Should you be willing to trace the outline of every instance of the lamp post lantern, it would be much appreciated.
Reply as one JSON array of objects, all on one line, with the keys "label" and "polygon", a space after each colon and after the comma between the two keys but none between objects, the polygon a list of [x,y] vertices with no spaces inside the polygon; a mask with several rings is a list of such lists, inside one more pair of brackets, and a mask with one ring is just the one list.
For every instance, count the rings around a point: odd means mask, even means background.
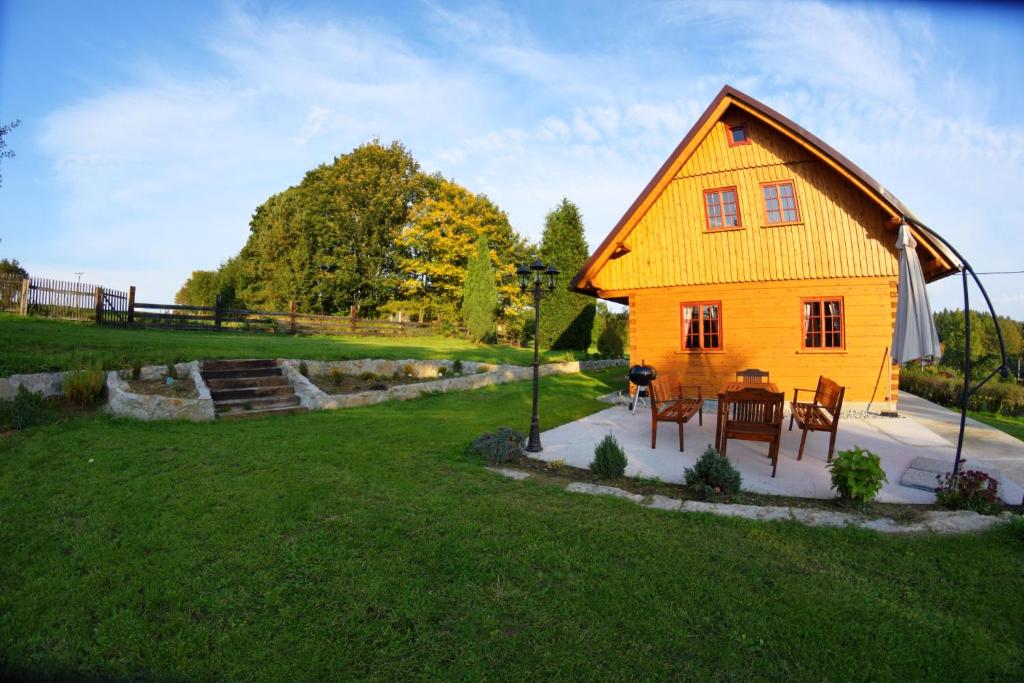
[{"label": "lamp post lantern", "polygon": [[545,280],[549,292],[553,292],[559,271],[552,265],[545,266],[538,257],[530,266],[522,265],[518,267],[516,271],[519,281],[520,287],[523,292],[532,287],[535,313],[534,331],[533,388],[532,415],[528,441],[525,451],[530,452],[539,452],[543,450],[540,439],[539,430],[538,405],[539,370],[539,325],[540,303],[542,296],[542,286]]}]

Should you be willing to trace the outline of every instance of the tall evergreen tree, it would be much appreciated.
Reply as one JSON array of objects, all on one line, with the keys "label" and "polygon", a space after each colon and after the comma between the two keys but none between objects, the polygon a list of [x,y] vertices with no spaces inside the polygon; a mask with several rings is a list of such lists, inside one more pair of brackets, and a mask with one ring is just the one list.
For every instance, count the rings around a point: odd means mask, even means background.
[{"label": "tall evergreen tree", "polygon": [[468,264],[462,307],[462,316],[466,323],[471,338],[475,341],[485,341],[493,338],[495,334],[495,317],[499,301],[495,273],[491,264],[491,255],[486,236],[481,234],[477,240],[476,249]]},{"label": "tall evergreen tree", "polygon": [[547,215],[540,250],[540,258],[546,264],[553,265],[561,272],[555,291],[546,295],[543,301],[540,319],[540,345],[548,348],[578,350],[584,351],[590,346],[595,310],[595,299],[569,291],[568,285],[571,279],[582,267],[588,258],[589,249],[585,239],[582,217],[576,205],[564,198],[562,202]]}]

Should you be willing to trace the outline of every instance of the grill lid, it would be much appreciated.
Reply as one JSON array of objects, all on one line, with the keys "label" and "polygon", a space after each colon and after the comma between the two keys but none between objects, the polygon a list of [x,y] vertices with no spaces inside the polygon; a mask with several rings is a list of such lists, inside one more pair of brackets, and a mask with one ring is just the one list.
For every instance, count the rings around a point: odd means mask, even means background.
[{"label": "grill lid", "polygon": [[642,362],[641,364],[632,366],[629,370],[628,375],[629,381],[638,386],[645,387],[649,385],[656,377],[656,371],[651,367],[646,365]]}]

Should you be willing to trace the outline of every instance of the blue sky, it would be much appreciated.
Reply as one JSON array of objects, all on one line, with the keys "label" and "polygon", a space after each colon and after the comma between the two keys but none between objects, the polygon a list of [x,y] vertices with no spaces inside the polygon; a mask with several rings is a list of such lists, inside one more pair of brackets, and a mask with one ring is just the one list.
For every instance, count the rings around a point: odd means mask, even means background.
[{"label": "blue sky", "polygon": [[[138,284],[140,299],[168,301],[192,269],[215,267],[243,246],[252,210],[270,195],[300,180],[305,171],[374,137],[402,140],[428,171],[439,171],[498,202],[521,233],[538,238],[545,213],[565,195],[581,206],[591,247],[601,240],[725,82],[738,87],[813,131],[866,170],[959,248],[978,270],[1020,270],[1024,215],[1024,10],[999,5],[718,2],[598,3],[399,3],[0,2],[0,121],[23,119],[8,141],[18,157],[4,161],[0,203],[0,257],[17,257],[33,274],[67,278],[82,270],[86,281],[120,287]],[[986,278],[999,312],[1024,319],[1024,275]],[[960,305],[959,282],[952,278],[929,287],[934,308]]]}]

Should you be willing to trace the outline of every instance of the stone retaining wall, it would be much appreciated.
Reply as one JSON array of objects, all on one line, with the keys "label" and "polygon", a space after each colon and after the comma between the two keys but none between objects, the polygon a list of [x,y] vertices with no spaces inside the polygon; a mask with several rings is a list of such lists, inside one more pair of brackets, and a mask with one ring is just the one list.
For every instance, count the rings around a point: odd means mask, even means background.
[{"label": "stone retaining wall", "polygon": [[[410,400],[429,392],[465,391],[503,383],[521,381],[532,378],[532,367],[490,364],[462,361],[465,374],[449,377],[440,377],[434,381],[394,386],[387,390],[362,392],[347,394],[327,394],[299,372],[300,359],[279,359],[279,363],[299,397],[301,405],[309,409],[331,409],[361,406],[392,400]],[[395,372],[406,372],[416,378],[438,377],[438,368],[451,368],[454,361],[440,360],[400,360],[366,359],[357,361],[305,361],[309,376],[323,376],[335,369],[350,375],[358,375],[366,372],[383,376],[393,376]],[[624,359],[610,360],[576,361],[546,364],[539,367],[539,375],[572,374],[587,370],[598,370],[627,364]]]},{"label": "stone retaining wall", "polygon": [[[133,393],[118,371],[107,372],[107,402],[106,409],[113,414],[143,420],[181,419],[195,421],[213,420],[215,416],[213,402],[208,388],[202,378],[198,361],[176,364],[175,369],[179,376],[187,374],[196,386],[197,398],[181,398]],[[164,378],[167,374],[166,366],[147,366],[142,368],[141,379],[150,381]]]},{"label": "stone retaining wall", "polygon": [[19,387],[24,386],[27,391],[39,394],[46,398],[62,395],[62,386],[64,378],[67,372],[55,372],[51,373],[16,374],[6,378],[0,378],[0,400],[12,400],[16,397]]}]

